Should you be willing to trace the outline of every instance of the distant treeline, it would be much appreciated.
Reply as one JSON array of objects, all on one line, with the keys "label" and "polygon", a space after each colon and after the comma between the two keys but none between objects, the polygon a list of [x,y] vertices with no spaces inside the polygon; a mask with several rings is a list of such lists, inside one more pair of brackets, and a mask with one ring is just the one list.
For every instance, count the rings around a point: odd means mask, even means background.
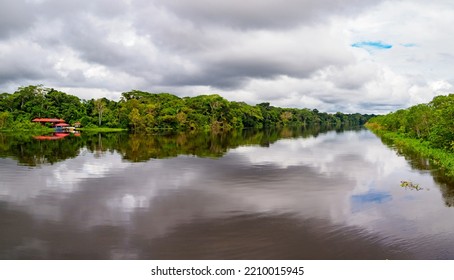
[{"label": "distant treeline", "polygon": [[254,106],[241,102],[231,102],[215,94],[181,98],[168,93],[161,93],[157,94],[134,90],[122,93],[121,99],[117,102],[106,98],[82,100],[75,96],[40,85],[32,85],[25,87],[21,87],[13,93],[0,93],[0,129],[28,129],[37,126],[30,121],[38,117],[61,118],[69,123],[80,122],[83,127],[101,127],[122,128],[137,131],[174,130],[197,130],[226,131],[231,129],[256,128],[283,126],[346,125],[362,125],[374,115],[348,114],[339,113],[331,114],[308,109],[282,108],[272,106],[268,103],[262,103]]},{"label": "distant treeline", "polygon": [[368,125],[372,130],[379,131],[385,131],[394,132],[407,137],[417,139],[421,141],[427,142],[434,148],[441,148],[450,151],[454,150],[454,93],[447,96],[437,96],[430,102],[426,104],[420,104],[406,109],[402,109],[386,115],[374,117],[370,120]]}]

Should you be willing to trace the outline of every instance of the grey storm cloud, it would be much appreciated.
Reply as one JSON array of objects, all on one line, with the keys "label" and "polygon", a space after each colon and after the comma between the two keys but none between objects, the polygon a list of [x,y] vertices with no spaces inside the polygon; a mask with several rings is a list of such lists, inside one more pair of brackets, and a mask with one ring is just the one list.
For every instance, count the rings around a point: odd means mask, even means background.
[{"label": "grey storm cloud", "polygon": [[[240,57],[226,51],[211,61],[202,57],[207,48],[222,48],[226,41],[210,34],[217,31],[204,28],[200,29],[196,27],[187,29],[182,25],[186,22],[197,25],[203,23],[212,26],[218,23],[224,24],[228,27],[257,28],[279,27],[291,28],[315,19],[322,15],[350,12],[377,1],[364,1],[352,0],[347,2],[317,1],[287,1],[284,6],[278,1],[202,1],[156,1],[152,4],[148,1],[87,1],[20,1],[6,1],[2,6],[2,35],[15,33],[17,37],[28,29],[32,29],[34,24],[39,20],[60,26],[60,32],[56,32],[54,37],[40,37],[39,30],[30,30],[25,36],[32,37],[37,44],[45,45],[50,38],[50,44],[67,45],[76,51],[84,61],[95,63],[109,67],[118,67],[137,75],[134,70],[148,67],[154,68],[156,61],[148,61],[133,48],[126,48],[107,39],[109,32],[102,23],[95,23],[91,19],[108,19],[118,17],[134,23],[132,27],[143,35],[165,55],[170,48],[178,58],[189,60],[203,68],[191,80],[191,75],[186,73],[174,73],[172,69],[164,69],[162,74],[165,84],[173,80],[173,76],[184,76],[180,83],[222,86],[226,81],[244,77],[272,77],[276,75],[292,75],[297,72],[306,74],[307,70],[304,65],[300,71],[293,61],[280,60],[276,57],[268,57],[266,53],[260,56],[255,55],[252,50],[246,50]],[[152,18],[163,9],[176,19],[173,25]],[[213,72],[226,77],[222,82],[210,83],[219,79],[213,79]],[[232,36],[230,44],[236,44],[235,39],[236,34],[228,34]],[[143,66],[139,65],[133,61],[141,61]],[[206,79],[202,76],[206,72]]]},{"label": "grey storm cloud", "polygon": [[[386,0],[298,0],[280,1],[276,0],[226,1],[196,0],[189,1],[127,0],[2,0],[0,5],[0,86],[2,91],[14,91],[17,87],[29,84],[42,84],[53,87],[85,89],[87,96],[92,88],[113,95],[132,89],[159,91],[170,89],[177,95],[192,95],[210,92],[218,93],[231,100],[246,100],[251,103],[275,101],[273,105],[298,107],[319,106],[321,110],[335,111],[351,105],[349,110],[359,109],[366,111],[365,105],[383,112],[382,95],[392,95],[390,100],[406,105],[410,99],[425,100],[435,91],[450,89],[451,81],[416,66],[423,62],[438,70],[441,57],[436,57],[429,62],[420,58],[432,58],[434,53],[450,54],[449,44],[438,44],[440,36],[437,32],[425,43],[411,33],[407,25],[396,25],[394,21],[409,8],[416,12],[430,8],[432,12],[441,10],[437,3],[441,2],[443,11],[451,11],[449,2],[399,1],[392,5]],[[351,47],[355,42],[380,40],[395,45],[392,49],[371,54],[364,50]],[[399,35],[390,35],[388,23],[399,30]],[[414,21],[417,27],[423,26],[421,19]],[[400,66],[395,71],[387,64]],[[449,14],[432,19],[449,18]],[[425,74],[431,74],[431,80],[425,78]],[[359,99],[367,99],[365,103],[359,103]],[[403,47],[412,44],[419,47]],[[410,37],[404,41],[400,37]]]},{"label": "grey storm cloud", "polygon": [[64,19],[82,13],[90,13],[94,14],[98,17],[102,16],[107,17],[119,15],[125,12],[127,8],[123,1],[112,1],[104,0],[90,1],[66,0],[62,1],[54,0],[45,0],[41,1],[37,0],[2,0],[0,4],[0,39],[9,36],[17,36],[33,26],[37,20],[42,19],[50,22],[56,19]]},{"label": "grey storm cloud", "polygon": [[325,66],[327,62],[341,64],[345,62],[332,56],[329,60],[324,54],[316,53],[310,53],[307,57],[301,54],[289,55],[285,56],[279,53],[261,54],[257,54],[252,50],[248,50],[243,53],[227,53],[223,55],[219,55],[215,58],[199,58],[198,64],[202,66],[201,72],[195,75],[180,76],[177,80],[173,76],[165,77],[164,82],[171,85],[176,83],[182,85],[202,85],[209,84],[221,88],[230,89],[240,87],[250,79],[254,78],[259,79],[274,79],[283,75],[291,77],[295,77],[304,78],[308,77],[317,70]]},{"label": "grey storm cloud", "polygon": [[316,1],[310,0],[289,0],[284,2],[279,0],[256,0],[244,1],[240,0],[224,1],[199,0],[191,1],[166,0],[168,1],[155,1],[157,5],[169,10],[177,15],[190,21],[200,24],[213,24],[226,25],[238,28],[290,28],[296,25],[305,24],[316,22],[325,17],[334,14],[353,14],[368,6],[376,4],[381,1],[363,0],[351,0],[343,1],[321,0]]},{"label": "grey storm cloud", "polygon": [[0,40],[6,37],[11,36],[19,32],[19,33],[31,27],[37,16],[33,11],[33,7],[34,5],[26,3],[26,1],[20,0],[5,0],[0,3]]}]

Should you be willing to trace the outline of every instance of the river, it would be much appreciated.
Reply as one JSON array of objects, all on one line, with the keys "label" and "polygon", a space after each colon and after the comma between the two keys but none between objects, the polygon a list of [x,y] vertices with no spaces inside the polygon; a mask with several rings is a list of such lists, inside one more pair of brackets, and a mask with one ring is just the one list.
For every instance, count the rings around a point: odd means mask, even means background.
[{"label": "river", "polygon": [[[426,160],[386,145],[368,130],[285,130],[250,132],[246,131],[221,135],[198,134],[156,135],[137,135],[118,133],[71,136],[62,139],[45,141],[24,136],[0,134],[0,259],[385,259],[454,259],[454,185]],[[401,186],[403,180],[418,188]]]}]

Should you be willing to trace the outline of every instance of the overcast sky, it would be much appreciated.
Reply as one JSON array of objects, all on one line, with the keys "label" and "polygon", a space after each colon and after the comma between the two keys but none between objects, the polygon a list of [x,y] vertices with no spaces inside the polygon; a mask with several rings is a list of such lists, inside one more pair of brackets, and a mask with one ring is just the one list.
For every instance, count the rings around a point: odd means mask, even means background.
[{"label": "overcast sky", "polygon": [[451,67],[454,61],[454,2],[449,0],[404,0],[400,1],[358,0],[240,0],[219,1],[207,0],[178,1],[174,0],[0,0],[0,92],[14,92],[20,85],[43,84],[86,99],[104,97],[118,100],[122,92],[137,89],[152,92],[168,92],[181,96],[217,93],[229,100],[245,101],[251,104],[269,102],[274,106],[318,109],[329,112],[384,113],[415,104],[429,101],[436,95],[454,92],[454,76]]}]

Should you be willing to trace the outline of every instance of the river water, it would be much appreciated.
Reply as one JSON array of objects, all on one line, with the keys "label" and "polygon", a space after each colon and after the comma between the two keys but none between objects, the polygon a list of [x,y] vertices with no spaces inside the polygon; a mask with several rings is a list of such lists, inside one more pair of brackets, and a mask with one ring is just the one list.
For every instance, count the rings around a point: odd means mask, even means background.
[{"label": "river water", "polygon": [[[454,186],[425,160],[383,144],[375,135],[365,129],[328,131],[310,130],[285,130],[269,132],[242,132],[224,135],[197,135],[193,134],[159,135],[98,134],[45,141],[23,136],[0,135],[0,259],[454,259]],[[401,181],[410,182],[418,188],[402,187]]]}]

